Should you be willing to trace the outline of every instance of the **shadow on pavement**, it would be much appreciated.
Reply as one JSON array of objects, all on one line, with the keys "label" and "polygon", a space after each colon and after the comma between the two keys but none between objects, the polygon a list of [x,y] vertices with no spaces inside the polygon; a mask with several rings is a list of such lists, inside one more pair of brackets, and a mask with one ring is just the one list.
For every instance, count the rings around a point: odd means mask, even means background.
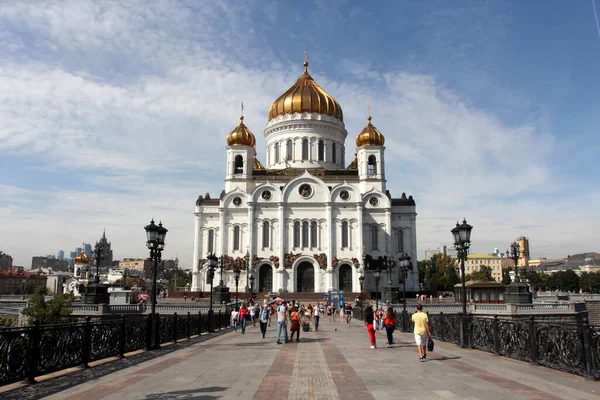
[{"label": "shadow on pavement", "polygon": [[462,358],[458,356],[454,357],[450,357],[442,356],[443,357],[430,358],[429,357],[427,361],[438,361],[453,360],[460,359]]},{"label": "shadow on pavement", "polygon": [[[38,399],[43,397],[52,395],[90,381],[99,379],[105,376],[171,353],[219,336],[230,331],[224,330],[212,334],[194,338],[161,348],[153,351],[147,351],[124,358],[111,361],[93,367],[72,372],[37,383],[20,387],[0,394],[0,399],[5,400]],[[212,397],[205,397],[209,399]]]},{"label": "shadow on pavement", "polygon": [[208,392],[221,392],[227,389],[223,387],[214,386],[216,387],[210,387],[188,390],[176,391],[146,395],[145,399],[152,400],[174,399],[197,400],[210,400],[219,398],[220,396],[211,395],[207,394],[201,394]]}]

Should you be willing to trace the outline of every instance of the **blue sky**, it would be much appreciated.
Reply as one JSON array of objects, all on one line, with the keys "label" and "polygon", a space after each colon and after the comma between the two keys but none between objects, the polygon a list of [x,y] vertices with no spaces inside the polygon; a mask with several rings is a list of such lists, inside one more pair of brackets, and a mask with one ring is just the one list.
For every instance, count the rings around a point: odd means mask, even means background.
[{"label": "blue sky", "polygon": [[0,249],[14,256],[16,264],[29,266],[33,255],[51,254],[99,239],[105,227],[117,258],[146,256],[143,227],[151,217],[162,219],[169,230],[166,257],[178,255],[185,267],[191,262],[193,247],[193,206],[198,194],[221,192],[225,168],[225,136],[238,122],[240,101],[245,103],[245,121],[257,137],[258,158],[264,161],[264,130],[269,105],[293,83],[302,70],[303,51],[307,45],[311,74],[343,107],[348,135],[346,160],[351,160],[354,138],[366,123],[367,104],[372,103],[373,122],[386,137],[388,186],[393,195],[412,194],[417,202],[419,259],[424,249],[450,244],[452,223],[465,216],[474,226],[473,250],[481,253],[504,248],[519,235],[530,237],[532,257],[561,257],[579,252],[599,250],[595,222],[600,221],[599,154],[600,34],[590,1],[401,1],[368,3],[349,1],[283,2],[251,1],[236,2],[156,1],[98,2],[82,1],[4,1],[0,6]]}]

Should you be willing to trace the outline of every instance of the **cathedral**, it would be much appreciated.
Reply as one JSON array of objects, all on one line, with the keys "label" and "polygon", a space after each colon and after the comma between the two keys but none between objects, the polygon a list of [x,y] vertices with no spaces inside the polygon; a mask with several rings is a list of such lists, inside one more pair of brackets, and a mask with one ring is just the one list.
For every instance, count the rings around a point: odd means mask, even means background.
[{"label": "cathedral", "polygon": [[[386,188],[384,135],[374,126],[369,114],[365,128],[356,136],[354,159],[347,165],[345,159],[347,134],[342,108],[336,100],[315,82],[308,71],[308,64],[305,60],[304,71],[295,84],[272,103],[264,133],[266,141],[266,158],[264,166],[257,158],[255,136],[245,124],[242,114],[239,124],[227,135],[225,188],[218,198],[200,195],[195,204],[195,220],[192,291],[210,291],[206,258],[211,253],[220,258],[224,271],[222,279],[229,288],[235,288],[233,269],[241,269],[240,291],[244,290],[249,279],[254,292],[326,292],[332,290],[360,292],[360,276],[364,276],[364,292],[375,292],[374,266],[381,257],[386,256],[396,260],[403,252],[412,256],[412,270],[407,274],[406,291],[417,292],[419,288],[416,254],[416,212],[414,199],[403,194],[395,199]],[[403,281],[397,261],[392,273],[382,272],[379,290],[391,280],[396,285]],[[221,279],[217,269],[214,285]]]}]

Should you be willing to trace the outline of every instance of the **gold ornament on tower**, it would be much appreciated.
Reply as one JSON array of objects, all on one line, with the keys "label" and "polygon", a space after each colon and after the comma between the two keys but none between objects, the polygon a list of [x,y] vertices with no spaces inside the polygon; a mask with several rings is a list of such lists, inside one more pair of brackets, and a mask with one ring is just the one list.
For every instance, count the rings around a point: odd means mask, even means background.
[{"label": "gold ornament on tower", "polygon": [[269,121],[279,116],[296,113],[314,113],[331,116],[343,122],[343,114],[342,109],[338,102],[315,82],[307,70],[308,62],[304,60],[304,71],[295,84],[277,99],[270,107],[268,118]]},{"label": "gold ornament on tower", "polygon": [[369,146],[383,146],[385,142],[385,139],[383,135],[376,127],[372,125],[371,120],[371,116],[369,115],[367,125],[356,138],[356,147]]},{"label": "gold ornament on tower", "polygon": [[80,254],[75,257],[75,263],[78,264],[89,264],[90,260],[88,256],[85,253],[85,251],[82,251]]},{"label": "gold ornament on tower", "polygon": [[227,139],[227,146],[241,146],[241,145],[254,147],[256,143],[255,137],[252,133],[246,126],[243,122],[243,114],[240,118],[240,122],[238,126],[232,131],[228,134]]}]

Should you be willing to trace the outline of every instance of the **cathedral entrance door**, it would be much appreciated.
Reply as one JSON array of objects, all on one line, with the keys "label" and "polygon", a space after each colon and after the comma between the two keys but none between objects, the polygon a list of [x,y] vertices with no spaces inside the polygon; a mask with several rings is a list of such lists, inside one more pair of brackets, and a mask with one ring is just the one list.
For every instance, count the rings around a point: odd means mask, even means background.
[{"label": "cathedral entrance door", "polygon": [[352,292],[352,267],[347,264],[344,264],[339,267],[339,290],[346,292]]},{"label": "cathedral entrance door", "polygon": [[296,272],[296,292],[314,292],[314,269],[313,265],[309,262],[302,262],[298,267]]},{"label": "cathedral entrance door", "polygon": [[258,289],[259,287],[259,292],[264,293],[268,293],[272,292],[272,267],[267,264],[263,264],[259,269],[259,282]]}]

